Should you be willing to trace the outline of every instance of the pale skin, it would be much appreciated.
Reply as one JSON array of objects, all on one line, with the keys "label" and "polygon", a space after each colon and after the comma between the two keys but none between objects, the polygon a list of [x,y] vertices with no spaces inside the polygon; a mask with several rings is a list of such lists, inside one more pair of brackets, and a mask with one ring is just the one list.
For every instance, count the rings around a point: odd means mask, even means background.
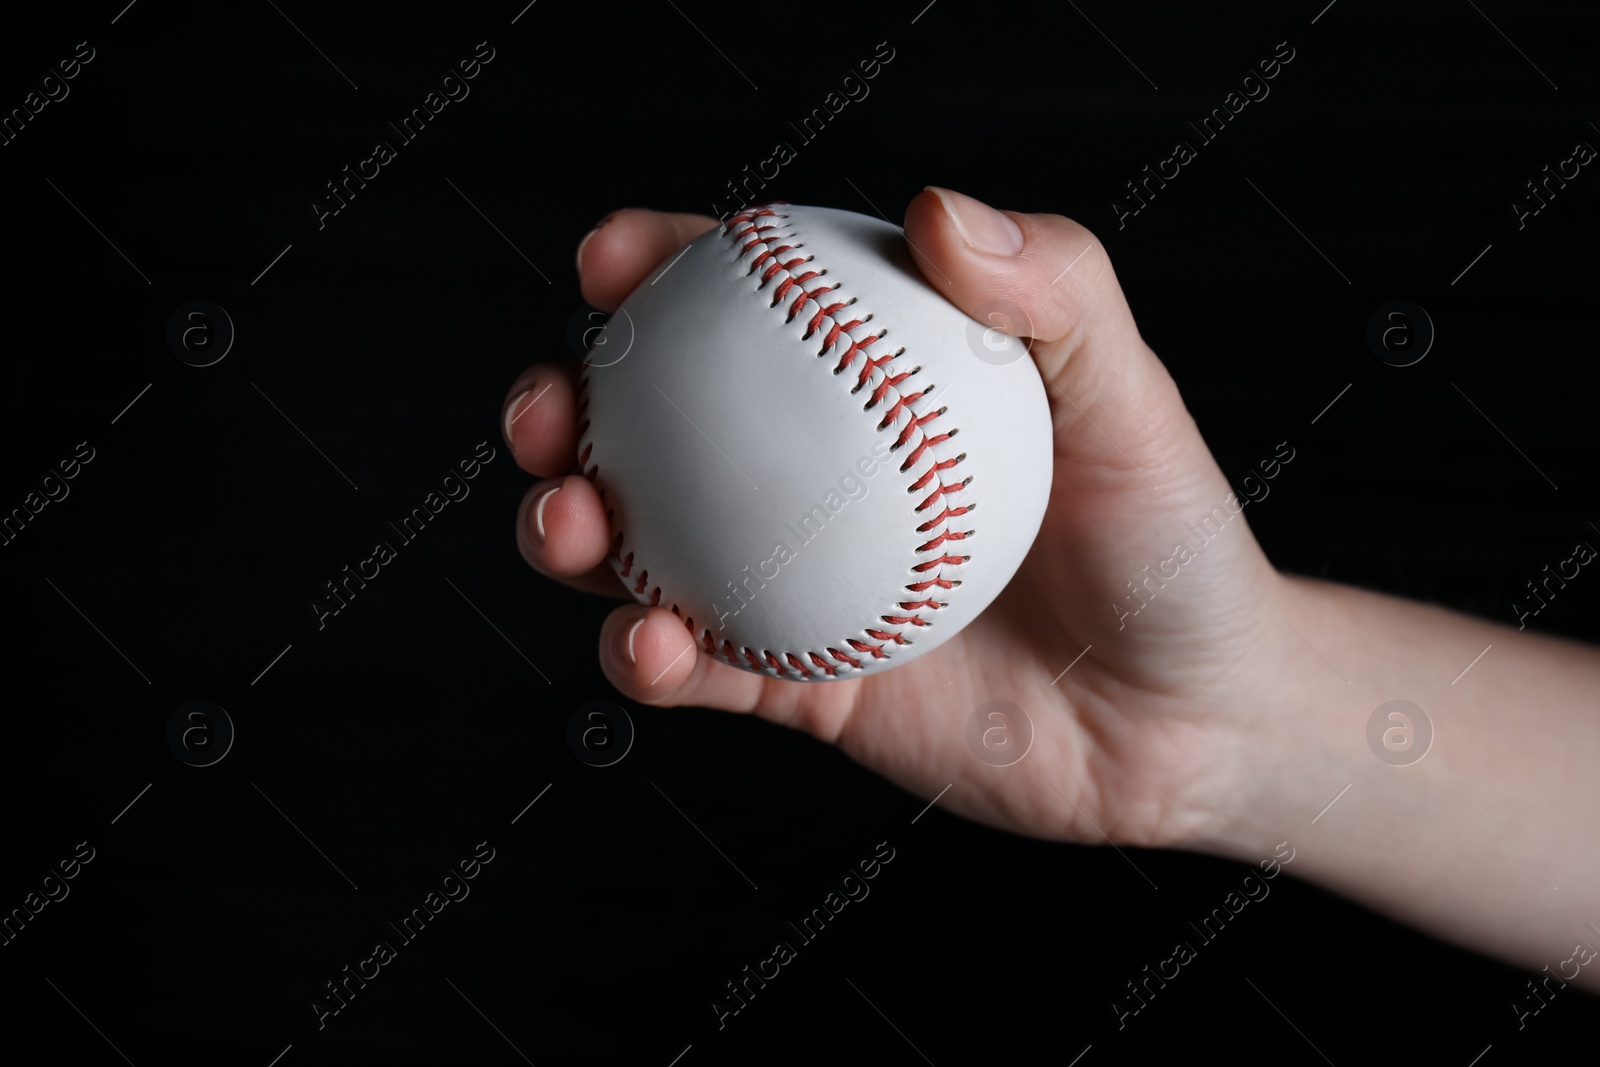
[{"label": "pale skin", "polygon": [[[1256,864],[1286,840],[1296,852],[1289,872],[1456,943],[1600,992],[1600,967],[1573,959],[1580,941],[1600,950],[1600,850],[1585,829],[1600,807],[1600,661],[1595,649],[1424,605],[1275,571],[1240,513],[1141,609],[1126,584],[1154,572],[1195,524],[1232,493],[1164,365],[1143,341],[1102,246],[1085,228],[1061,216],[999,212],[957,192],[929,189],[911,201],[904,222],[913,257],[932,286],[963,311],[1004,299],[1024,312],[1032,357],[1047,385],[1055,428],[1052,496],[1036,542],[1014,580],[979,618],[928,658],[860,679],[816,684],[761,677],[702,655],[672,612],[634,604],[607,562],[608,525],[596,491],[576,470],[575,367],[535,364],[509,390],[503,421],[518,466],[543,480],[528,492],[517,521],[517,541],[527,563],[550,578],[629,602],[613,611],[600,632],[600,660],[607,678],[626,696],[650,706],[699,706],[755,715],[817,736],[919,797],[951,812],[1015,833],[1067,842],[1194,850]],[[660,262],[717,222],[705,216],[628,209],[609,216],[579,244],[578,267],[585,299],[610,311]],[[1037,734],[1027,757],[1007,768],[982,763],[967,749],[966,724],[975,707],[999,699],[1024,708]],[[1426,710],[1436,735],[1427,756],[1406,767],[1383,764],[1367,746],[1366,725],[1375,708],[1400,698]]]}]

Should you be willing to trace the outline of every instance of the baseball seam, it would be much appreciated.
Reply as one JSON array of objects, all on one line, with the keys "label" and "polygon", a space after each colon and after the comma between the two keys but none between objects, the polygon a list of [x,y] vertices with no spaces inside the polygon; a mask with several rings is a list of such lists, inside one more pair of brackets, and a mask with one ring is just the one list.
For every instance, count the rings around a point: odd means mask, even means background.
[{"label": "baseball seam", "polygon": [[[907,416],[890,449],[891,455],[909,446],[910,451],[897,470],[906,474],[926,458],[932,462],[907,488],[907,493],[924,494],[912,511],[917,517],[938,506],[940,513],[917,524],[912,572],[921,578],[901,587],[913,596],[895,603],[901,613],[879,615],[878,624],[861,628],[870,640],[851,637],[839,642],[856,652],[854,656],[837,647],[803,652],[815,671],[794,652],[737,648],[726,638],[719,648],[709,627],[703,627],[699,638],[703,651],[736,666],[747,666],[756,673],[811,679],[818,673],[837,677],[841,669],[863,669],[863,661],[889,658],[886,645],[911,645],[904,631],[933,625],[928,615],[948,605],[929,590],[947,591],[962,583],[945,576],[945,568],[966,564],[971,555],[952,555],[945,545],[972,537],[975,531],[949,529],[949,520],[974,511],[975,502],[952,506],[944,497],[967,490],[972,477],[946,484],[941,475],[967,459],[964,451],[951,459],[939,459],[933,448],[957,435],[958,427],[938,434],[926,428],[946,413],[947,406],[919,415],[910,406],[934,391],[931,383],[915,392],[901,393],[901,384],[921,371],[920,365],[900,370],[904,348],[873,357],[867,350],[885,338],[889,330],[881,328],[857,340],[850,335],[873,319],[871,314],[840,321],[857,298],[824,304],[822,299],[841,286],[827,283],[808,290],[805,285],[825,276],[826,269],[812,269],[813,254],[786,255],[802,248],[777,222],[788,218],[774,209],[782,201],[741,211],[724,223],[720,236],[732,246],[737,259],[757,250],[745,278],[762,271],[754,294],[772,293],[769,306],[776,311],[790,294],[785,322],[792,322],[810,302],[816,305],[801,342],[825,332],[818,359],[843,347],[832,373],[844,373],[862,358],[852,395],[872,386],[864,411],[872,412],[886,404],[876,428],[880,432]],[[648,588],[650,605],[660,605],[661,585],[651,585],[646,567],[633,574],[636,554],[624,551],[624,532],[614,528],[609,554],[631,592],[642,596]],[[589,377],[587,365],[577,382],[578,439],[583,442],[590,424],[587,414]],[[599,480],[599,463],[589,466],[593,441],[582,444],[578,466],[605,502],[606,490]],[[695,623],[675,603],[670,607],[694,637]],[[607,508],[608,524],[614,519],[614,508]],[[935,558],[921,559],[926,552],[938,552]]]}]

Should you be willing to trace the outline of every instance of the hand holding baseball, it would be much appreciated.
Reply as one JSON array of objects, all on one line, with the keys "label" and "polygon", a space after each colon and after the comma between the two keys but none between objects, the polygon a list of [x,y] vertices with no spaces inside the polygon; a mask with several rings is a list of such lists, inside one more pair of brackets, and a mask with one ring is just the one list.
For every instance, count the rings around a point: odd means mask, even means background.
[{"label": "hand holding baseball", "polygon": [[[1255,862],[1292,838],[1296,874],[1443,937],[1538,969],[1583,926],[1583,901],[1600,895],[1600,854],[1583,847],[1583,821],[1547,814],[1600,810],[1600,720],[1589,711],[1600,680],[1596,650],[1431,607],[1273,570],[1165,368],[1143,341],[1102,246],[1080,225],[1058,216],[998,212],[962,194],[929,189],[909,204],[904,233],[916,265],[937,293],[974,318],[1000,303],[1031,324],[1030,353],[1046,386],[1053,426],[1053,480],[1041,529],[1015,577],[973,622],[930,652],[855,679],[801,683],[743,670],[705,654],[671,610],[632,603],[614,610],[601,632],[600,659],[611,682],[639,702],[745,711],[815,735],[921,797],[959,814],[1021,834],[1075,842],[1186,848]],[[504,408],[508,439],[520,466],[546,479],[526,495],[516,534],[526,560],[542,573],[592,592],[629,597],[607,557],[613,535],[595,486],[576,470],[578,368],[537,365],[518,378]],[[705,217],[626,209],[609,217],[578,246],[583,294],[609,311],[685,243],[716,224]],[[1449,712],[1434,751],[1404,767],[1376,758],[1364,733],[1373,712],[1397,697]],[[1035,733],[1023,759],[999,767],[968,746],[974,711],[1000,700],[1024,711]],[[1514,832],[1523,857],[1508,857],[1501,836],[1485,832],[1484,810]],[[1462,665],[1492,642],[1493,654],[1473,668],[1472,686],[1455,687]],[[1541,856],[1549,874],[1533,877],[1525,856]],[[1596,989],[1600,972],[1584,972],[1575,981]],[[1464,804],[1458,781],[1471,783],[1473,804]]]},{"label": "hand holding baseball", "polygon": [[[932,189],[911,202],[905,232],[922,275],[955,306],[970,313],[996,301],[1013,306],[1032,327],[1031,353],[1046,384],[1054,423],[1054,484],[1040,534],[1013,582],[973,624],[931,653],[888,672],[831,684],[803,684],[760,677],[705,655],[666,607],[620,606],[602,630],[601,660],[614,685],[642,703],[699,705],[755,714],[813,733],[925,798],[956,782],[940,804],[982,821],[1034,836],[1175,845],[1209,833],[1227,764],[1230,728],[1241,720],[1240,680],[1267,676],[1282,628],[1262,594],[1274,600],[1277,577],[1239,517],[1136,619],[1125,614],[1140,605],[1128,586],[1171,553],[1187,522],[1208,514],[1230,492],[1162,364],[1142,341],[1103,249],[1086,229],[1058,216],[1000,213],[962,194]],[[627,595],[605,558],[612,535],[594,486],[575,471],[575,370],[541,364],[520,376],[504,410],[509,442],[521,467],[549,479],[529,491],[518,524],[518,541],[528,562],[541,572],[592,592]],[[584,297],[611,311],[657,266],[715,223],[707,217],[626,210],[612,215],[579,246]],[[967,748],[966,725],[975,708],[992,700],[1010,701],[1029,715],[1036,736],[1027,758],[1004,769],[977,760]]]}]

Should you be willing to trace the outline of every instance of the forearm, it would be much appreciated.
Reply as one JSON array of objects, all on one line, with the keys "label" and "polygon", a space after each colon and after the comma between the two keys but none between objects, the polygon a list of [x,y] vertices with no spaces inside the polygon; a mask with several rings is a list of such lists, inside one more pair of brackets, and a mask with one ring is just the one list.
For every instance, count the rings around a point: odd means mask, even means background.
[{"label": "forearm", "polygon": [[[1569,962],[1580,942],[1600,951],[1600,850],[1590,829],[1600,812],[1600,658],[1593,648],[1495,625],[1442,609],[1309,579],[1285,577],[1265,592],[1282,615],[1281,673],[1266,690],[1269,704],[1249,715],[1255,734],[1240,740],[1241,763],[1254,777],[1213,847],[1253,862],[1286,838],[1298,849],[1293,873],[1450,940],[1600,991],[1600,966]],[[1384,762],[1369,744],[1368,723],[1375,710],[1395,698],[1413,702],[1432,720],[1432,748],[1409,766]],[[1389,756],[1399,763],[1416,756],[1416,748]]]}]

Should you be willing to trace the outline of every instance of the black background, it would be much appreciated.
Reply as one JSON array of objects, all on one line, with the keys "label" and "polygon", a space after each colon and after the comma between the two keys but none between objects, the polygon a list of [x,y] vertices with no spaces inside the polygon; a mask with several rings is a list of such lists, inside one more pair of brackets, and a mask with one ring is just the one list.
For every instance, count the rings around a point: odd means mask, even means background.
[{"label": "black background", "polygon": [[[1448,4],[1032,5],[914,0],[875,7],[536,3],[470,4],[211,4],[110,0],[0,34],[0,107],[11,108],[82,39],[97,56],[1,155],[7,358],[0,370],[0,509],[9,510],[84,439],[96,457],[0,556],[7,671],[0,907],[9,910],[83,839],[97,857],[0,955],[6,1040],[75,1063],[272,1062],[485,1062],[579,1063],[1056,1062],[1141,1062],[1223,1048],[1292,1063],[1531,1061],[1586,1036],[1600,1016],[1593,998],[1570,988],[1521,1030],[1507,1005],[1529,975],[1422,936],[1286,877],[1119,1032],[1109,1001],[1239,882],[1243,866],[1191,855],[1047,845],[970,825],[896,789],[813,740],[752,718],[628,705],[602,679],[594,645],[607,604],[569,592],[524,567],[512,543],[514,508],[528,485],[499,436],[504,390],[527,363],[566,355],[575,242],[608,210],[628,205],[703,211],[884,40],[896,57],[764,194],[900,217],[925,183],[957,188],[1004,207],[1078,217],[1105,239],[1145,336],[1167,363],[1222,466],[1236,481],[1285,438],[1298,453],[1247,518],[1278,567],[1423,598],[1510,623],[1517,589],[1593,532],[1595,203],[1591,165],[1520,231],[1508,204],[1524,181],[1600,137],[1593,71],[1597,16],[1572,4]],[[897,851],[871,889],[720,1032],[707,1001],[881,840]],[[307,1003],[483,839],[497,851],[470,889],[320,1032]],[[1220,137],[1120,231],[1107,202],[1283,40],[1296,56]],[[483,40],[496,50],[470,89],[320,231],[308,203]],[[320,632],[310,600],[485,439],[497,456],[437,520]],[[1425,306],[1439,335],[1427,359],[1403,370],[1383,364],[1364,342],[1368,314],[1391,298]],[[225,761],[194,769],[167,749],[167,716],[196,697],[224,706],[239,732]],[[596,770],[567,748],[568,715],[596,698],[625,704],[638,734],[623,762]],[[226,307],[238,337],[220,364],[188,367],[164,341],[168,314],[192,298]],[[1584,575],[1529,626],[1590,640],[1600,637],[1600,579]],[[1295,813],[1283,835],[1304,848],[1318,831]]]}]

